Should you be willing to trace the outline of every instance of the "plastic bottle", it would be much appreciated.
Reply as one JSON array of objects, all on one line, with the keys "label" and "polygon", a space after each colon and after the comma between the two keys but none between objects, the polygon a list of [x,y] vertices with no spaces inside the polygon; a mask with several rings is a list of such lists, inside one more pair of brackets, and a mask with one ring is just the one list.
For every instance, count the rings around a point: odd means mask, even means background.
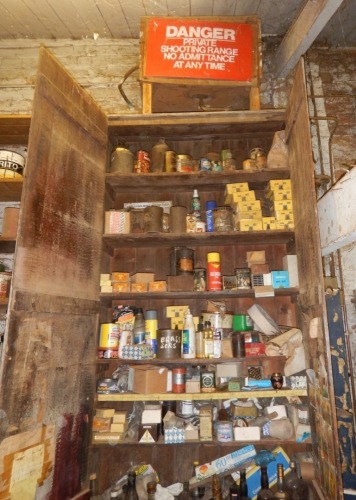
[{"label": "plastic bottle", "polygon": [[145,330],[146,342],[151,345],[155,356],[157,352],[157,329],[158,325],[157,318],[157,310],[146,310],[145,317]]},{"label": "plastic bottle", "polygon": [[207,287],[208,291],[218,291],[222,290],[222,280],[220,262],[220,254],[217,252],[209,252],[207,255]]},{"label": "plastic bottle", "polygon": [[144,343],[145,339],[145,320],[142,308],[137,308],[134,320],[133,337],[134,344]]},{"label": "plastic bottle", "polygon": [[192,212],[196,219],[199,220],[201,219],[201,206],[200,197],[197,189],[194,189],[192,199]]},{"label": "plastic bottle", "polygon": [[204,358],[212,358],[213,356],[214,351],[213,336],[213,332],[211,328],[211,324],[210,321],[206,321],[204,327],[203,333],[204,343]]},{"label": "plastic bottle", "polygon": [[214,329],[213,332],[213,357],[216,358],[220,358],[222,353],[221,338],[222,340],[222,333],[221,329]]},{"label": "plastic bottle", "polygon": [[182,333],[182,358],[187,359],[191,359],[196,357],[195,334],[195,327],[192,315],[189,308],[188,308],[185,314]]},{"label": "plastic bottle", "polygon": [[204,326],[202,318],[202,316],[199,321],[196,333],[196,357],[200,359],[205,357],[204,356],[204,332],[203,334]]}]

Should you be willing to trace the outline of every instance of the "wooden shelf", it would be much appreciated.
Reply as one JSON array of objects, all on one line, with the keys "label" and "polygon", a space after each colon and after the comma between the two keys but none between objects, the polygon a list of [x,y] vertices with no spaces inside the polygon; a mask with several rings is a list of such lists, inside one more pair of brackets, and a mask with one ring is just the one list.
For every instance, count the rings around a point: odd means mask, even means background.
[{"label": "wooden shelf", "polygon": [[264,169],[259,172],[243,170],[216,173],[203,171],[195,172],[156,173],[138,174],[127,174],[107,173],[105,177],[107,186],[111,191],[111,193],[150,193],[161,192],[165,190],[171,190],[174,185],[174,191],[178,191],[182,192],[196,188],[201,192],[214,190],[215,191],[225,191],[225,185],[229,183],[248,182],[252,190],[264,189],[268,180],[281,179],[288,179],[290,175],[289,169]]},{"label": "wooden shelf", "polygon": [[260,398],[288,397],[303,396],[307,396],[307,390],[301,389],[282,389],[277,391],[273,389],[262,390],[256,390],[232,392],[192,393],[194,394],[184,393],[179,394],[173,393],[147,394],[126,393],[110,394],[97,394],[97,400],[102,402],[105,401],[117,402],[134,401],[165,401],[200,400],[214,400],[237,399]]},{"label": "wooden shelf", "polygon": [[237,231],[223,232],[189,233],[178,234],[168,233],[151,233],[109,234],[105,234],[102,239],[110,254],[115,248],[130,247],[154,247],[183,246],[187,245],[196,246],[205,246],[210,247],[215,246],[238,245],[265,244],[292,244],[294,241],[294,232],[282,230],[267,230],[263,231]]},{"label": "wooden shelf", "polygon": [[0,178],[0,202],[19,202],[21,199],[23,183],[23,179],[19,178]]},{"label": "wooden shelf", "polygon": [[215,365],[225,363],[243,362],[248,363],[268,361],[280,361],[285,362],[287,358],[286,356],[273,356],[259,355],[261,356],[256,356],[236,358],[222,358],[198,359],[200,358],[188,359],[181,358],[173,359],[157,359],[159,358],[137,360],[117,358],[99,359],[97,360],[97,364],[107,364],[111,362],[118,365],[123,364],[144,364],[157,365],[190,365],[196,366],[197,365]]},{"label": "wooden shelf", "polygon": [[[101,304],[111,307],[113,301],[118,301],[127,300],[125,301],[156,299],[158,300],[165,299],[169,300],[174,299],[190,300],[211,299],[247,298],[254,298],[255,294],[253,289],[244,290],[239,290],[216,291],[208,292],[196,292],[190,291],[184,292],[155,292],[133,293],[101,293],[100,298]],[[279,288],[274,290],[275,296],[297,296],[299,292],[299,288]]]}]

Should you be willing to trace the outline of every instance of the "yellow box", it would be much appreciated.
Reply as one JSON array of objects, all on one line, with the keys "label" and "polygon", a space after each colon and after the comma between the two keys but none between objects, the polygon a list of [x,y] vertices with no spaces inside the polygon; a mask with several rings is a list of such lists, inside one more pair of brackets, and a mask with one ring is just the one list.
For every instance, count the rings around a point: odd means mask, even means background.
[{"label": "yellow box", "polygon": [[276,229],[283,230],[295,229],[294,228],[294,221],[290,220],[277,220],[276,223]]},{"label": "yellow box", "polygon": [[255,195],[255,191],[251,190],[247,191],[241,191],[232,193],[225,196],[225,204],[229,204],[236,203],[240,201],[252,201],[256,199]]},{"label": "yellow box", "polygon": [[126,234],[130,232],[130,213],[126,211],[122,210],[117,211],[113,210],[105,212],[105,223],[104,228],[105,234]]},{"label": "yellow box", "polygon": [[115,413],[115,409],[107,408],[97,408],[96,411],[95,415],[98,417],[105,418],[111,418],[113,417]]},{"label": "yellow box", "polygon": [[176,317],[170,318],[171,320],[171,324],[170,328],[173,329],[175,329],[182,330],[183,328],[184,317],[182,316],[180,317]]},{"label": "yellow box", "polygon": [[242,219],[244,220],[239,221],[238,226],[238,230],[243,231],[256,231],[261,230],[263,229],[262,224],[262,220],[261,220]]},{"label": "yellow box", "polygon": [[235,221],[237,222],[240,220],[245,219],[262,220],[262,211],[260,210],[255,210],[257,211],[253,211],[245,212],[247,211],[241,212],[236,212],[234,215]]},{"label": "yellow box", "polygon": [[280,179],[278,180],[270,180],[269,183],[269,189],[272,190],[278,190],[291,189],[291,180],[289,179]]},{"label": "yellow box", "polygon": [[180,306],[166,306],[166,317],[168,318],[181,317],[179,316],[183,317],[185,313],[189,306],[187,305],[184,305]]},{"label": "yellow box", "polygon": [[281,211],[292,211],[293,209],[293,204],[292,200],[276,200],[278,201],[274,201],[274,209],[275,213]]},{"label": "yellow box", "polygon": [[252,200],[243,202],[245,201],[238,202],[238,206],[239,212],[245,212],[256,211],[260,211],[261,209],[261,201],[259,200]]},{"label": "yellow box", "polygon": [[128,274],[130,273],[122,272],[114,272],[111,274],[111,278],[112,282],[129,282],[130,275]]},{"label": "yellow box", "polygon": [[122,423],[112,423],[110,427],[110,432],[113,433],[122,433],[126,431],[128,426],[128,423],[126,422]]},{"label": "yellow box", "polygon": [[115,411],[112,417],[112,422],[115,423],[123,423],[126,421],[128,412],[126,411]]},{"label": "yellow box", "polygon": [[141,282],[139,283],[131,283],[131,292],[134,293],[140,293],[147,292],[148,286],[148,284],[146,283]]},{"label": "yellow box", "polygon": [[267,230],[276,229],[276,221],[275,217],[263,217],[262,220],[263,230]]},{"label": "yellow box", "polygon": [[240,183],[230,183],[226,184],[225,189],[225,195],[230,194],[231,194],[243,191],[249,191],[249,186],[247,182],[242,182]]},{"label": "yellow box", "polygon": [[112,291],[116,293],[126,293],[130,291],[130,284],[125,282],[113,282],[112,285]]},{"label": "yellow box", "polygon": [[291,200],[292,198],[292,194],[291,189],[282,189],[280,190],[271,190],[267,191],[266,196],[269,200],[273,201],[284,200]]},{"label": "yellow box", "polygon": [[290,210],[287,210],[283,211],[279,211],[275,212],[275,215],[276,221],[290,221],[294,222],[294,216],[292,211]]},{"label": "yellow box", "polygon": [[167,289],[167,285],[166,281],[153,281],[148,284],[148,291],[151,292],[155,292],[166,291]]}]

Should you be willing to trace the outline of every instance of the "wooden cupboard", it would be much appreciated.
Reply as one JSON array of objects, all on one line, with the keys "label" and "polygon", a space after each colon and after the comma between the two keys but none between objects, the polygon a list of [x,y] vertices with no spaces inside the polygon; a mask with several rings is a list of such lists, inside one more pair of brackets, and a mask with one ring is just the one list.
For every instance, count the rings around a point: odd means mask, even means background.
[{"label": "wooden cupboard", "polygon": [[[308,364],[316,373],[315,384],[309,386],[310,413],[314,431],[311,445],[315,459],[316,474],[315,487],[322,498],[342,498],[342,491],[332,384],[316,207],[303,62],[298,65],[288,109],[263,111],[105,116],[46,50],[41,49],[22,198],[18,239],[15,252],[15,266],[1,366],[1,408],[6,412],[6,425],[2,426],[0,450],[1,470],[0,499],[22,486],[16,467],[20,454],[37,465],[25,474],[28,488],[36,489],[54,499],[71,498],[87,484],[88,470],[97,469],[102,490],[124,472],[131,463],[153,462],[159,469],[162,482],[168,484],[183,473],[187,455],[208,461],[226,452],[226,447],[213,443],[170,446],[144,446],[136,444],[91,447],[91,419],[96,401],[95,378],[112,370],[113,363],[96,362],[98,324],[110,318],[112,304],[128,299],[141,307],[162,309],[168,304],[188,302],[196,314],[208,297],[224,298],[232,308],[245,309],[255,301],[252,294],[191,294],[99,295],[99,272],[116,271],[124,263],[130,272],[149,271],[162,278],[168,273],[169,249],[176,244],[194,246],[198,265],[203,267],[207,247],[222,253],[223,273],[228,274],[243,261],[246,249],[264,249],[274,266],[279,266],[284,253],[297,252],[300,278],[300,289],[276,293],[275,298],[263,299],[263,305],[278,323],[302,328],[308,355]],[[245,179],[261,189],[270,178],[291,177],[294,201],[295,232],[179,235],[170,234],[103,236],[103,209],[121,208],[122,202],[172,199],[174,204],[188,204],[194,187],[200,190],[203,203],[211,194],[223,202],[223,185]],[[123,139],[133,150],[148,149],[164,136],[172,149],[200,158],[209,150],[235,149],[238,162],[254,147],[269,148],[275,131],[285,127],[290,157],[290,172],[261,172],[257,176],[247,172],[189,175],[169,174],[116,176],[106,172],[111,148]],[[317,323],[317,336],[310,337],[310,322]],[[295,443],[285,443],[290,452],[299,448]]]}]

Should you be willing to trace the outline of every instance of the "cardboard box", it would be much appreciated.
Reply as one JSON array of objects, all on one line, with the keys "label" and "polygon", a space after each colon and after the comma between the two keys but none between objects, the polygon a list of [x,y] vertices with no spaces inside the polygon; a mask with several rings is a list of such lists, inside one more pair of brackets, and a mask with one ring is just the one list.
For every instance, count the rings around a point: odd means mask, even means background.
[{"label": "cardboard box", "polygon": [[128,272],[112,272],[111,275],[111,281],[114,282],[121,282],[128,283],[129,281],[130,276]]},{"label": "cardboard box", "polygon": [[261,431],[260,427],[234,427],[234,439],[237,441],[256,441],[261,439]]},{"label": "cardboard box", "polygon": [[244,191],[249,191],[249,186],[247,182],[241,182],[239,183],[230,183],[226,184],[225,189],[225,195]]},{"label": "cardboard box", "polygon": [[278,221],[277,219],[276,224],[276,229],[279,230],[293,230],[294,228],[294,222],[291,220],[282,220]]},{"label": "cardboard box", "polygon": [[276,229],[276,221],[275,217],[264,217],[263,216],[262,221],[263,230],[271,230]]},{"label": "cardboard box", "polygon": [[250,212],[261,211],[261,201],[259,200],[251,200],[247,201],[239,201],[238,204],[239,212]]},{"label": "cardboard box", "polygon": [[283,189],[279,190],[271,190],[267,191],[266,196],[266,197],[272,201],[293,199],[292,198],[292,194],[291,189]]},{"label": "cardboard box", "polygon": [[256,448],[252,445],[248,445],[233,452],[229,454],[219,458],[211,462],[200,465],[195,468],[195,472],[197,479],[204,479],[212,476],[216,474],[220,474],[229,470],[242,464],[250,459],[254,458],[256,454]]},{"label": "cardboard box", "polygon": [[167,393],[167,384],[168,370],[166,367],[162,367],[149,365],[137,365],[133,366],[130,366],[129,370],[132,375],[132,391],[138,393],[146,394],[163,393]]},{"label": "cardboard box", "polygon": [[171,275],[167,276],[167,290],[170,291],[193,291],[194,289],[194,276],[193,274],[191,275]]},{"label": "cardboard box", "polygon": [[262,220],[243,219],[239,221],[237,230],[241,231],[256,231],[263,230],[262,224]]},{"label": "cardboard box", "polygon": [[229,194],[226,195],[225,200],[225,204],[228,205],[232,203],[236,203],[256,200],[255,193],[255,191],[251,190],[247,190],[249,191],[244,191],[236,192]]},{"label": "cardboard box", "polygon": [[98,432],[110,432],[111,420],[111,418],[109,418],[99,417],[95,415],[93,419],[92,427],[93,431]]},{"label": "cardboard box", "polygon": [[266,262],[265,250],[260,250],[258,251],[250,251],[246,252],[246,260],[249,268],[252,264],[265,264]]},{"label": "cardboard box", "polygon": [[124,210],[119,210],[117,211],[114,210],[105,212],[105,221],[104,228],[105,234],[126,234],[130,233],[130,213]]},{"label": "cardboard box", "polygon": [[200,393],[200,379],[187,379],[186,382],[186,393]]},{"label": "cardboard box", "polygon": [[271,271],[271,277],[272,281],[271,283],[274,288],[289,288],[290,284],[289,283],[289,275],[288,271],[280,270],[276,271]]},{"label": "cardboard box", "polygon": [[280,190],[291,189],[291,180],[289,179],[281,179],[277,180],[270,180],[268,186],[270,190]]},{"label": "cardboard box", "polygon": [[231,338],[227,339],[222,339],[221,343],[222,353],[222,358],[233,358],[232,343]]},{"label": "cardboard box", "polygon": [[289,279],[290,287],[298,287],[299,285],[298,267],[297,260],[297,256],[295,255],[285,255],[282,260],[283,264],[283,269],[289,272]]},{"label": "cardboard box", "polygon": [[254,403],[251,401],[238,401],[237,404],[231,403],[230,407],[230,411],[233,417],[241,417],[256,418],[258,415],[258,410]]},{"label": "cardboard box", "polygon": [[294,216],[292,211],[290,210],[277,210],[279,211],[275,211],[274,213],[276,220],[276,226],[278,226],[278,222],[281,221],[287,222],[286,221],[294,222]]},{"label": "cardboard box", "polygon": [[273,418],[273,420],[277,420],[287,418],[287,413],[286,406],[284,405],[274,405],[272,406],[268,406],[264,408],[263,413],[263,414],[267,416],[270,415],[275,412],[277,413],[277,416]]},{"label": "cardboard box", "polygon": [[263,355],[265,354],[265,344],[263,343],[250,343],[245,346],[245,349],[246,357],[251,357]]},{"label": "cardboard box", "polygon": [[246,212],[248,211],[239,212],[238,210],[238,206],[234,204],[232,204],[233,211],[235,212],[233,216],[234,220],[234,226],[237,228],[240,220],[246,220],[244,219],[251,220],[257,220],[262,221],[262,212],[261,210],[251,211]]},{"label": "cardboard box", "polygon": [[158,206],[163,208],[163,212],[168,214],[170,213],[170,209],[172,206],[172,201],[151,201],[153,202],[147,201],[149,202],[134,202],[124,203],[124,209],[134,209],[143,210],[148,207],[151,206]]},{"label": "cardboard box", "polygon": [[141,360],[144,359],[152,359],[154,356],[154,352],[152,346],[148,344],[138,344],[136,345],[127,345],[122,347],[122,352],[120,358],[123,359]]},{"label": "cardboard box", "polygon": [[273,202],[274,210],[275,213],[285,211],[291,211],[292,213],[293,208],[293,204],[292,200],[278,200]]},{"label": "cardboard box", "polygon": [[[290,470],[289,463],[290,463],[290,459],[281,447],[277,447],[272,452],[275,459],[267,464],[267,472],[269,480],[269,486],[272,487],[276,484],[277,480],[277,464],[281,463],[284,467],[285,476]],[[248,467],[246,476],[249,495],[252,499],[252,500],[256,500],[259,491],[261,487],[261,474],[259,466]],[[239,481],[239,473],[232,472],[233,479],[237,482]]]},{"label": "cardboard box", "polygon": [[183,428],[173,427],[168,427],[170,428],[165,428],[164,435],[164,443],[169,444],[184,443],[185,437],[185,432]]},{"label": "cardboard box", "polygon": [[128,423],[126,422],[124,423],[111,423],[110,430],[111,433],[122,433],[126,432],[128,425]]},{"label": "cardboard box", "polygon": [[97,409],[96,410],[96,414],[94,414],[98,417],[105,418],[111,418],[113,417],[115,413],[115,409],[107,408],[99,408]]},{"label": "cardboard box", "polygon": [[199,438],[199,432],[198,428],[194,427],[193,425],[188,423],[185,428],[184,437],[185,441],[194,440],[198,440]]},{"label": "cardboard box", "polygon": [[141,283],[131,283],[130,288],[131,293],[142,293],[147,292],[148,288],[148,287],[147,283],[139,282]]},{"label": "cardboard box", "polygon": [[178,306],[174,305],[176,306],[167,306],[166,309],[166,317],[168,318],[183,317],[185,313],[189,306],[187,305]]},{"label": "cardboard box", "polygon": [[112,293],[113,291],[113,287],[110,285],[102,285],[100,289],[101,293]]},{"label": "cardboard box", "polygon": [[130,290],[130,284],[127,282],[113,282],[112,285],[112,291],[115,293],[128,293]]},{"label": "cardboard box", "polygon": [[154,281],[155,277],[154,273],[144,272],[137,272],[139,273],[132,274],[130,277],[131,284],[132,283],[144,283],[148,284],[149,282]]},{"label": "cardboard box", "polygon": [[239,362],[232,362],[230,363],[225,363],[217,364],[216,367],[216,377],[219,378],[236,378],[241,376],[242,374],[242,364]]},{"label": "cardboard box", "polygon": [[126,421],[128,413],[127,411],[115,411],[115,412],[112,418],[112,422],[115,423],[123,423]]},{"label": "cardboard box", "polygon": [[148,283],[148,291],[151,292],[156,292],[167,291],[167,285],[166,281],[153,281]]},{"label": "cardboard box", "polygon": [[125,433],[121,433],[101,432],[96,432],[94,433],[93,434],[93,441],[94,443],[103,442],[116,442],[124,440],[125,436]]},{"label": "cardboard box", "polygon": [[145,405],[143,412],[142,411],[141,422],[143,424],[160,424],[162,420],[162,406],[159,404],[153,405],[155,404],[150,404],[152,405]]},{"label": "cardboard box", "polygon": [[250,264],[250,268],[251,274],[266,274],[270,272],[269,265],[270,264],[265,263],[263,264]]},{"label": "cardboard box", "polygon": [[159,437],[159,435],[160,425],[156,424],[141,424],[139,425],[138,434],[138,441],[141,443],[152,443],[157,441]]}]

